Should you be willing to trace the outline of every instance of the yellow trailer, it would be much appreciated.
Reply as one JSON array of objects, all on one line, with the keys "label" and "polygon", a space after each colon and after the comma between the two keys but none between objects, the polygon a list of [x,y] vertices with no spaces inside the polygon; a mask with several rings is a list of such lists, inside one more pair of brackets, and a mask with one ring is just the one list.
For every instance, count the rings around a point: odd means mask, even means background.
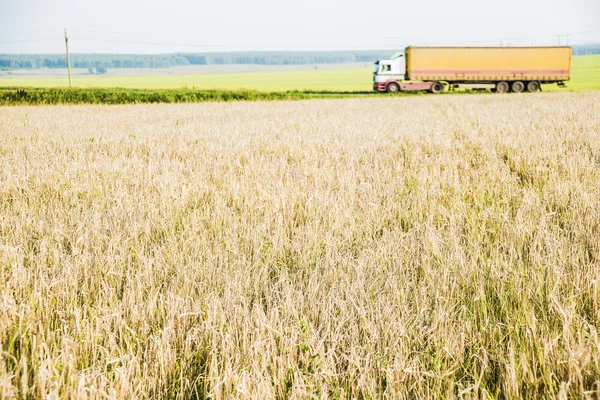
[{"label": "yellow trailer", "polygon": [[481,83],[498,84],[503,83],[502,87],[497,87],[498,91],[508,91],[508,85],[515,91],[522,91],[529,85],[531,89],[539,90],[539,84],[546,83],[564,82],[570,80],[571,47],[563,47],[409,47],[405,50],[406,62],[406,80],[442,81],[454,84]]},{"label": "yellow trailer", "polygon": [[428,90],[434,93],[441,93],[448,85],[453,88],[490,89],[495,92],[521,92],[526,90],[532,92],[540,90],[541,84],[554,83],[561,85],[570,79],[571,48],[567,46],[559,47],[416,47],[412,46],[393,56],[391,60],[380,60],[375,63],[373,90],[391,92]]}]

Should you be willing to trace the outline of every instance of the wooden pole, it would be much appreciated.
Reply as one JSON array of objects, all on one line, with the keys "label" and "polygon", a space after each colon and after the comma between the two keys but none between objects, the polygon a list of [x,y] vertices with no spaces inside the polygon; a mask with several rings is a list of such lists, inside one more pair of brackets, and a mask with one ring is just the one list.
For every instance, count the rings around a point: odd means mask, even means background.
[{"label": "wooden pole", "polygon": [[68,38],[66,28],[64,32],[65,33],[65,37],[66,53],[68,69],[69,87],[72,87],[71,78],[71,68],[69,52],[68,45]]}]

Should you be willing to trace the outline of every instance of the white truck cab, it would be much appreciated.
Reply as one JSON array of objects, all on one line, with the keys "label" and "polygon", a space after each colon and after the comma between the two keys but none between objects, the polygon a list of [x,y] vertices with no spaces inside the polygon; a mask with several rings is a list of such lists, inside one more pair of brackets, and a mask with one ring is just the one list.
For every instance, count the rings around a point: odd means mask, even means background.
[{"label": "white truck cab", "polygon": [[[404,52],[400,52],[393,55],[390,60],[379,60],[375,62],[373,78],[373,89],[377,91],[388,91],[388,83],[393,82],[400,82],[404,80],[405,76],[405,63]],[[393,89],[399,88],[398,84],[390,86],[391,91],[395,91]]]}]

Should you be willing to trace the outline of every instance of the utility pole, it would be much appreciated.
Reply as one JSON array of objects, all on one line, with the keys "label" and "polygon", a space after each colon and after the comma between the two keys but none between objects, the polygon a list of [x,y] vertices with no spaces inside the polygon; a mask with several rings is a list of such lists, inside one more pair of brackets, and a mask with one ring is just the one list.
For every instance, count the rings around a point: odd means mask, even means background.
[{"label": "utility pole", "polygon": [[569,44],[569,38],[570,34],[560,34],[562,35],[557,35],[558,37],[559,46],[563,45],[562,44],[562,39],[564,36],[565,41],[565,45],[568,46]]},{"label": "utility pole", "polygon": [[66,28],[64,31],[65,37],[66,53],[68,70],[69,86],[70,87],[72,87],[71,78],[71,68],[69,52],[68,45],[68,38]]}]

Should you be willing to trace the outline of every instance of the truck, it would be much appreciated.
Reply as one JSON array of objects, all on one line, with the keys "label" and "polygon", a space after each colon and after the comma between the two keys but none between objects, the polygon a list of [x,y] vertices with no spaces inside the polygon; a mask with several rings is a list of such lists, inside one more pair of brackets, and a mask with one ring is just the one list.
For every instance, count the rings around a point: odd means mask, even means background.
[{"label": "truck", "polygon": [[540,91],[542,84],[556,83],[561,86],[570,79],[571,51],[570,46],[546,47],[416,47],[412,46],[394,55],[390,60],[376,60],[373,76],[373,87],[375,91],[393,93],[409,91],[428,91],[432,93],[442,93],[447,87],[450,91],[459,88],[482,90],[490,90],[496,93],[514,92],[515,93]]}]

